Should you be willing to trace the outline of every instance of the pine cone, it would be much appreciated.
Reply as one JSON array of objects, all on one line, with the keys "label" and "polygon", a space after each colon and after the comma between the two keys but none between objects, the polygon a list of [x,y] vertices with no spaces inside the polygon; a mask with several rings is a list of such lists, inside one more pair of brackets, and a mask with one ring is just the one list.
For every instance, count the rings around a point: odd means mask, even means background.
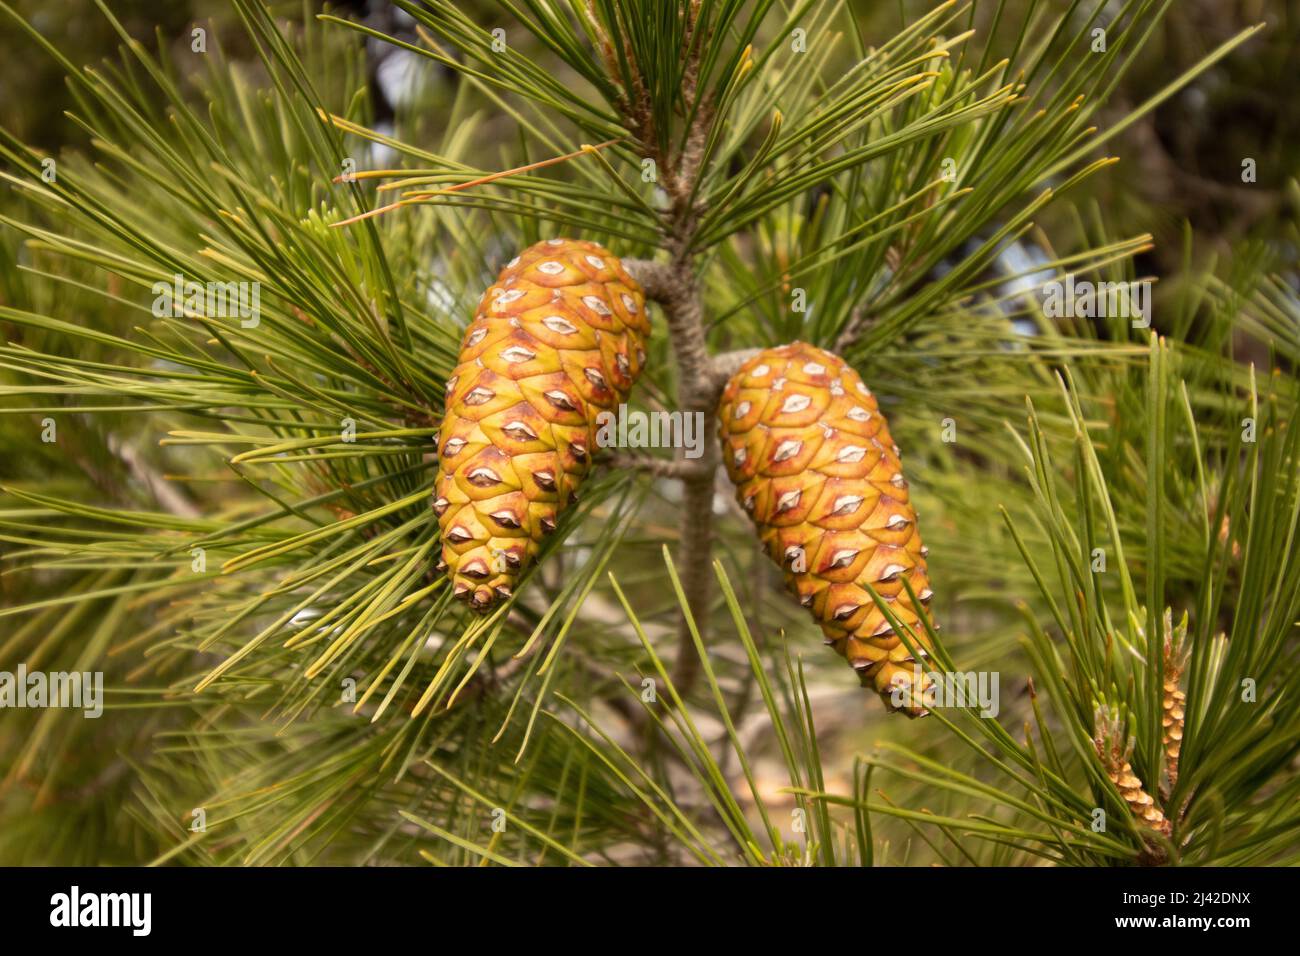
[{"label": "pine cone", "polygon": [[1119,719],[1113,716],[1110,708],[1100,704],[1094,715],[1095,734],[1094,745],[1107,776],[1116,787],[1133,814],[1150,828],[1168,837],[1172,830],[1171,825],[1137,776],[1133,772],[1130,761],[1134,744],[1133,739],[1124,737]]},{"label": "pine cone", "polygon": [[1185,645],[1188,626],[1188,618],[1185,612],[1177,628],[1172,623],[1172,609],[1166,609],[1164,616],[1162,724],[1166,769],[1170,790],[1176,785],[1179,773],[1179,761],[1184,728],[1186,696],[1180,687],[1182,673],[1187,659]]},{"label": "pine cone", "polygon": [[439,438],[439,467],[433,504],[442,532],[442,558],[438,569],[448,571],[456,596],[485,611],[512,593],[515,581],[538,554],[543,536],[555,530],[558,514],[576,498],[576,489],[591,467],[597,413],[623,402],[645,364],[645,342],[650,330],[643,293],[616,257],[598,244],[553,238],[530,247],[509,263],[481,299],[477,315],[466,331],[457,367],[446,383],[446,406]]},{"label": "pine cone", "polygon": [[[786,588],[815,615],[829,644],[855,668],[864,687],[873,686],[888,706],[916,717],[925,714],[921,688],[914,688],[915,660],[864,587],[868,583],[922,644],[928,640],[919,615],[929,618],[930,589],[923,546],[896,448],[874,398],[857,374],[837,356],[802,342],[765,350],[748,361],[727,384],[719,410],[723,458],[742,507],[752,516],[767,554],[785,569]],[[893,687],[899,687],[904,704],[896,708],[891,701]],[[903,585],[907,578],[920,604],[914,607]]]}]

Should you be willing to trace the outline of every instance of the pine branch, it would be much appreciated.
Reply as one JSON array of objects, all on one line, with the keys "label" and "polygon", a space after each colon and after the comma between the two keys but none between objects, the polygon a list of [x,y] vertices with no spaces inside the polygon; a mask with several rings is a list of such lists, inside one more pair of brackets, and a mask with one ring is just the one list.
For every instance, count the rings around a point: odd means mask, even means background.
[{"label": "pine branch", "polygon": [[604,456],[600,462],[616,470],[632,470],[648,472],[658,477],[687,481],[706,469],[696,460],[684,459],[669,459],[652,455],[621,452]]},{"label": "pine branch", "polygon": [[[708,351],[704,331],[704,314],[694,268],[694,256],[682,246],[670,264],[636,261],[627,264],[650,298],[664,309],[678,372],[678,403],[685,414],[701,413],[710,422],[724,381]],[[679,529],[679,557],[689,609],[703,635],[707,633],[711,592],[708,570],[712,551],[714,477],[720,460],[717,443],[708,439],[702,443],[702,454],[680,476],[684,487]],[[699,665],[686,616],[681,615],[678,631],[678,652],[673,673],[674,681],[684,696],[689,694],[698,676]],[[679,211],[678,228],[683,228],[691,215],[688,207]]]},{"label": "pine branch", "polygon": [[[643,86],[635,84],[620,104],[627,126],[633,130],[646,153],[654,160],[670,203],[664,229],[667,263],[634,260],[626,265],[642,285],[648,298],[658,303],[664,311],[678,372],[677,401],[684,414],[701,414],[710,421],[722,384],[707,345],[703,304],[692,246],[704,207],[696,188],[713,111],[698,87],[701,45],[690,44],[684,66],[683,97],[690,119],[680,147],[674,152],[663,147],[659,128],[666,125],[670,117],[656,116]],[[705,440],[701,456],[681,478],[684,486],[679,529],[679,555],[688,607],[703,636],[707,631],[711,593],[709,566],[712,552],[714,479],[719,461],[717,442]],[[674,680],[684,696],[689,694],[698,676],[699,666],[687,617],[684,613],[679,621]],[[688,6],[684,11],[687,32],[694,30],[698,7]]]}]

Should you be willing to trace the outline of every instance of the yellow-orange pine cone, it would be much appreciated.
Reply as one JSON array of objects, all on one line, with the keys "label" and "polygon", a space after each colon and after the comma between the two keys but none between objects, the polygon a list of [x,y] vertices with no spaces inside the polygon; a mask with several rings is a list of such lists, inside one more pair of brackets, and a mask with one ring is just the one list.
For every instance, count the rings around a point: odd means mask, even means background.
[{"label": "yellow-orange pine cone", "polygon": [[592,242],[552,239],[531,246],[507,265],[481,299],[475,319],[466,330],[457,367],[447,382],[445,411],[439,437],[439,465],[433,504],[442,531],[442,567],[450,575],[455,595],[479,610],[487,610],[512,593],[516,579],[538,554],[543,536],[555,530],[557,515],[576,498],[576,489],[591,467],[597,413],[623,402],[645,363],[645,342],[650,330],[642,289],[608,250]]},{"label": "yellow-orange pine cone", "polygon": [[[728,383],[718,411],[724,461],[741,504],[754,521],[767,554],[784,568],[787,589],[815,615],[830,645],[856,669],[863,686],[874,687],[888,706],[916,717],[927,712],[915,681],[916,661],[863,585],[870,584],[896,617],[916,633],[921,643],[928,641],[919,614],[929,615],[930,588],[923,546],[896,448],[873,396],[853,369],[832,353],[800,342],[765,350],[747,362]],[[902,582],[909,581],[919,606],[914,607]],[[890,701],[897,686],[900,707]]]}]

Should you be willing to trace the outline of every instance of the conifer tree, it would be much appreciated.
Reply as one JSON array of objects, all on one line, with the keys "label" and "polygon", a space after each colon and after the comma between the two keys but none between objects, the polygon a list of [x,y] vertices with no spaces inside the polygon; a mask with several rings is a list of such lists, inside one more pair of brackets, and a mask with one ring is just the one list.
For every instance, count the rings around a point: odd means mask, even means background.
[{"label": "conifer tree", "polygon": [[[1265,244],[1207,262],[1193,230],[1150,300],[1153,237],[1104,198],[1129,173],[1107,150],[1197,77],[1264,42],[1252,24],[1156,84],[1126,85],[1171,16],[1169,3],[939,3],[868,12],[836,0],[504,0],[498,5],[399,0],[388,26],[340,11],[287,19],[258,0],[232,0],[230,16],[143,44],[99,1],[121,50],[101,63],[74,62],[27,17],[0,1],[4,28],[67,76],[69,147],[55,155],[0,128],[0,547],[0,672],[102,674],[103,716],[53,706],[7,711],[0,729],[0,863],[229,864],[1243,864],[1299,862],[1297,622],[1300,618],[1298,383],[1300,299]],[[811,402],[860,380],[889,431],[827,437],[785,435],[788,389],[754,372],[762,356],[795,354]],[[390,120],[376,114],[375,51],[412,78]],[[809,477],[853,484],[810,518],[788,496]],[[820,642],[837,640],[874,690],[920,696],[882,709]],[[817,620],[784,589],[775,558],[822,562],[789,574]],[[729,426],[751,412],[775,438],[760,442]],[[1282,206],[1300,195],[1274,168],[1266,175]],[[874,510],[842,528],[832,519],[870,499]],[[599,411],[633,423],[602,433]],[[736,454],[769,456],[752,474]],[[1086,281],[1095,309],[1073,308]]]}]

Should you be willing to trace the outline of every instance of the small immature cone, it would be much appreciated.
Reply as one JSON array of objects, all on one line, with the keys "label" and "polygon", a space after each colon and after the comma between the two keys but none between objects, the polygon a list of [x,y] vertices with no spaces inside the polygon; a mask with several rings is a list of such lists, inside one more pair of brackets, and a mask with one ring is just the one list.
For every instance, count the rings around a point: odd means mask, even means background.
[{"label": "small immature cone", "polygon": [[1172,625],[1172,610],[1166,609],[1164,619],[1162,723],[1166,769],[1171,789],[1177,784],[1179,770],[1179,761],[1184,730],[1186,697],[1180,686],[1182,672],[1186,662],[1186,656],[1184,648],[1188,626],[1186,612],[1177,628]]},{"label": "small immature cone", "polygon": [[[888,707],[917,717],[926,713],[914,675],[917,662],[865,589],[868,583],[923,645],[928,639],[919,617],[931,620],[928,604],[932,596],[923,546],[896,448],[875,399],[855,371],[836,355],[802,342],[763,351],[745,363],[727,384],[718,412],[724,462],[741,504],[754,521],[767,554],[784,568],[787,589],[815,615],[829,644],[855,668],[863,685],[876,689]],[[903,706],[895,708],[891,691],[897,686]],[[918,601],[915,607],[903,585],[908,580]]]},{"label": "small immature cone", "polygon": [[480,301],[476,317],[466,330],[457,366],[447,383],[445,412],[439,436],[439,465],[433,504],[442,532],[442,568],[450,575],[456,597],[484,612],[512,593],[516,579],[538,554],[543,536],[555,530],[558,514],[576,499],[576,489],[591,467],[597,414],[624,401],[644,366],[649,325],[642,289],[608,250],[592,242],[553,239],[532,245],[507,265]]},{"label": "small immature cone", "polygon": [[1095,728],[1094,745],[1107,776],[1116,787],[1134,815],[1148,827],[1168,837],[1171,833],[1171,824],[1145,789],[1140,779],[1133,773],[1130,761],[1133,745],[1132,739],[1125,741],[1118,719],[1112,717],[1108,708],[1101,706],[1095,713]]}]

